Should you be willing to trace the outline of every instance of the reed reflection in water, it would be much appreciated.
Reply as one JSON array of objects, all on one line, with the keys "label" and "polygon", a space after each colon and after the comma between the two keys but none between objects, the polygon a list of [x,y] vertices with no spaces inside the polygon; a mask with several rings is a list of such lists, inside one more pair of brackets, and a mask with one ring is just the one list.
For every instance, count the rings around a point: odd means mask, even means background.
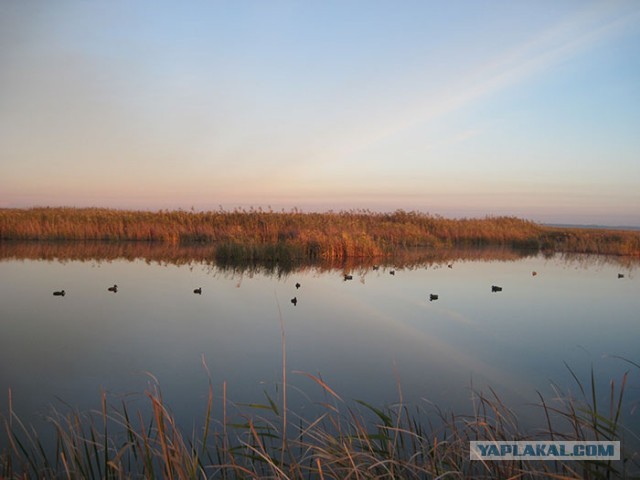
[{"label": "reed reflection in water", "polygon": [[[281,380],[281,319],[286,331],[288,370],[318,374],[343,397],[381,405],[398,401],[398,383],[406,403],[428,402],[463,412],[469,405],[469,388],[490,385],[515,407],[535,400],[535,390],[549,391],[549,380],[570,386],[572,379],[563,362],[586,374],[591,362],[603,386],[619,372],[619,362],[601,360],[602,355],[619,355],[637,361],[637,340],[640,336],[637,262],[628,258],[573,255],[544,255],[506,249],[416,251],[391,259],[285,265],[270,263],[216,264],[210,246],[181,247],[155,244],[31,244],[0,244],[0,264],[3,347],[0,351],[0,390],[12,389],[16,410],[23,413],[42,412],[58,397],[82,409],[94,408],[101,388],[118,395],[144,391],[152,374],[157,377],[175,414],[187,422],[201,409],[208,380],[202,365],[203,355],[215,384],[227,381],[229,398],[239,403],[261,400],[263,390],[273,391]],[[307,408],[315,390],[311,380],[292,374],[291,408]],[[52,298],[52,290],[65,288],[65,298]],[[504,287],[499,295],[490,294],[493,284]],[[429,301],[431,292],[438,292],[438,302]],[[117,283],[117,296],[106,290]],[[343,281],[346,274],[354,276],[351,282]]]}]

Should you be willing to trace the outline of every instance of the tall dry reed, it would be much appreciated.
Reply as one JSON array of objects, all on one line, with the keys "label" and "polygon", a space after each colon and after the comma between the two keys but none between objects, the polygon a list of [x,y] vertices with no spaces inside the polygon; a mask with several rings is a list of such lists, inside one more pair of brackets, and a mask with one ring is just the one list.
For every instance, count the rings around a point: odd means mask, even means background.
[{"label": "tall dry reed", "polygon": [[0,240],[56,241],[161,242],[169,244],[211,243],[216,245],[218,258],[270,259],[375,257],[412,247],[506,245],[560,251],[640,255],[640,232],[543,227],[532,222],[512,217],[488,217],[481,219],[447,219],[440,216],[399,210],[391,213],[380,213],[362,210],[320,213],[303,213],[295,209],[288,212],[257,209],[200,212],[190,211],[134,211],[93,208],[34,208],[30,209],[0,209]]},{"label": "tall dry reed", "polygon": [[[346,402],[319,377],[305,373],[321,390],[324,399],[317,414],[311,418],[301,416],[287,407],[284,383],[279,398],[273,399],[267,394],[265,403],[236,406],[227,399],[225,383],[221,395],[216,396],[211,381],[204,411],[204,422],[189,435],[177,424],[156,383],[145,393],[149,407],[146,412],[132,411],[126,402],[111,405],[103,394],[100,409],[83,414],[71,409],[66,413],[53,411],[49,420],[55,439],[53,448],[48,448],[38,432],[23,424],[14,412],[10,401],[7,415],[2,420],[8,442],[0,454],[0,478],[150,478],[193,479],[207,478],[342,479],[508,478],[606,479],[635,478],[640,472],[637,433],[626,429],[623,420],[623,401],[628,373],[624,373],[618,384],[610,382],[608,402],[599,402],[593,375],[587,384],[571,371],[582,395],[575,397],[560,393],[551,401],[541,396],[534,407],[543,414],[545,426],[533,432],[521,431],[517,417],[491,388],[488,392],[473,391],[472,400],[473,414],[464,415],[403,404],[401,395],[397,405],[377,407],[363,401]],[[472,440],[499,441],[530,440],[622,440],[622,461],[470,461],[469,446]],[[214,411],[223,412],[219,418],[214,418]],[[636,449],[624,449],[625,445],[636,445]]]}]

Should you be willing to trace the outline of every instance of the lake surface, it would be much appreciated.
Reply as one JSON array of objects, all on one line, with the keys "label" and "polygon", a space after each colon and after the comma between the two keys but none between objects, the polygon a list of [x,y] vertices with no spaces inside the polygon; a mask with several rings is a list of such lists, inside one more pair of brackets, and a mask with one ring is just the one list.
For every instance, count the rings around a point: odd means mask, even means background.
[{"label": "lake surface", "polygon": [[[203,414],[210,377],[217,399],[226,381],[228,399],[236,403],[265,402],[264,391],[279,399],[282,379],[282,330],[286,340],[286,366],[290,395],[289,407],[300,415],[314,410],[314,402],[325,399],[321,388],[300,371],[320,377],[347,402],[359,399],[381,407],[401,400],[410,405],[431,405],[459,412],[470,411],[471,390],[494,389],[506,403],[527,418],[526,406],[537,401],[536,390],[552,398],[552,383],[579,396],[579,390],[564,362],[588,385],[591,366],[605,402],[610,379],[619,381],[624,371],[630,370],[624,407],[628,422],[637,432],[640,398],[640,370],[613,355],[640,362],[640,279],[637,261],[615,257],[515,253],[508,250],[453,251],[392,261],[294,267],[219,265],[207,260],[207,249],[129,250],[140,247],[31,245],[0,248],[0,411],[6,413],[10,388],[15,412],[32,422],[63,401],[83,410],[99,407],[101,390],[107,391],[111,399],[143,397],[143,393],[157,378],[167,403],[180,421],[190,426]],[[65,297],[52,296],[53,290],[65,289]],[[491,292],[492,284],[503,287],[502,292]],[[117,283],[117,294],[106,290]],[[201,286],[201,296],[192,292]],[[354,280],[343,280],[347,272]]]}]

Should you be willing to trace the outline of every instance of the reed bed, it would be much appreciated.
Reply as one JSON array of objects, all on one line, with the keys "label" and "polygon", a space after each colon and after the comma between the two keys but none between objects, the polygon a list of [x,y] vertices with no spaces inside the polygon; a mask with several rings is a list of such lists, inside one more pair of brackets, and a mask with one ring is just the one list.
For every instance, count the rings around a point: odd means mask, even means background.
[{"label": "reed bed", "polygon": [[167,244],[215,244],[217,258],[260,260],[318,259],[367,258],[392,255],[402,249],[421,247],[433,247],[503,245],[547,250],[628,255],[640,255],[640,232],[603,230],[551,228],[513,217],[488,217],[481,219],[449,219],[434,215],[399,210],[391,213],[380,213],[361,210],[321,213],[303,213],[295,209],[288,212],[257,209],[201,212],[189,211],[132,211],[95,208],[34,208],[30,209],[0,209],[0,240],[53,241],[159,242]]},{"label": "reed bed", "polygon": [[265,211],[260,209],[202,212],[170,211],[151,212],[141,211],[120,211],[104,209],[37,208],[26,210],[0,210],[0,240],[64,240],[139,241],[173,243],[214,243],[219,246],[218,256],[232,258],[272,258],[289,255],[312,258],[373,257],[387,254],[399,248],[422,246],[441,246],[459,244],[527,244],[535,239],[539,228],[535,224],[514,218],[499,217],[480,220],[451,220],[414,212],[375,213],[366,211],[315,213]]},{"label": "reed bed", "polygon": [[[267,394],[264,403],[238,406],[227,400],[225,383],[216,396],[210,381],[202,427],[188,434],[180,428],[156,383],[145,394],[149,407],[146,414],[131,409],[126,402],[111,404],[103,393],[100,408],[84,414],[71,409],[68,413],[53,412],[48,421],[55,438],[54,447],[48,452],[38,432],[24,425],[14,413],[9,398],[9,411],[1,421],[9,441],[7,447],[0,451],[0,479],[39,478],[140,478],[203,479],[207,478],[336,479],[439,479],[443,478],[518,479],[595,479],[638,478],[640,467],[638,451],[624,447],[640,440],[623,426],[623,403],[627,374],[609,386],[609,402],[599,402],[593,373],[589,384],[582,381],[572,372],[582,395],[576,397],[560,393],[552,402],[541,397],[534,407],[543,414],[546,426],[532,433],[522,433],[516,416],[491,388],[487,393],[474,391],[472,397],[473,414],[464,415],[438,410],[431,412],[403,404],[402,399],[395,405],[379,408],[362,401],[347,403],[319,377],[304,374],[320,386],[323,400],[315,418],[303,418],[287,408],[285,382],[281,386],[279,398],[273,399]],[[470,461],[468,444],[473,440],[620,440],[623,447],[621,461]]]}]

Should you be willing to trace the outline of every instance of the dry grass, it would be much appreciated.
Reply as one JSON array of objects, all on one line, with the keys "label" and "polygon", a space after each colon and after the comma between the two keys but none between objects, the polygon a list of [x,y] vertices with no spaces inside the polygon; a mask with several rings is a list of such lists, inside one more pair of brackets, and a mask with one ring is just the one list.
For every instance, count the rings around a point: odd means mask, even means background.
[{"label": "dry grass", "polygon": [[167,244],[216,244],[216,256],[223,259],[266,259],[286,261],[292,259],[340,259],[354,257],[373,257],[391,254],[401,249],[420,247],[503,245],[562,251],[640,255],[640,232],[557,228],[547,227],[513,217],[488,217],[481,219],[447,219],[439,216],[399,210],[392,213],[377,213],[364,210],[321,213],[302,213],[295,209],[289,212],[257,209],[207,212],[165,211],[158,212],[113,210],[94,208],[35,208],[31,209],[0,209],[0,240],[57,241],[161,242]]},{"label": "dry grass", "polygon": [[[126,403],[111,406],[103,394],[100,410],[82,414],[73,410],[68,413],[53,412],[49,420],[55,435],[55,447],[48,453],[37,432],[23,425],[14,413],[10,401],[8,415],[3,421],[10,444],[0,454],[0,478],[161,478],[182,479],[227,478],[318,479],[427,478],[547,478],[570,479],[634,478],[640,473],[639,453],[623,449],[634,432],[626,431],[621,421],[626,380],[626,372],[617,387],[611,382],[607,406],[597,404],[593,375],[590,390],[575,376],[582,398],[562,395],[550,402],[541,397],[535,408],[544,414],[547,427],[532,433],[522,432],[516,417],[494,392],[474,392],[472,399],[473,415],[462,415],[441,411],[431,413],[399,403],[388,408],[378,408],[362,401],[350,405],[319,378],[305,373],[320,387],[325,399],[317,416],[311,419],[299,417],[286,406],[285,383],[278,400],[266,395],[266,404],[235,406],[226,397],[226,383],[222,387],[222,396],[215,396],[211,382],[206,404],[204,422],[200,429],[188,436],[179,428],[156,385],[147,391],[148,413],[132,412]],[[471,440],[537,440],[622,440],[623,460],[612,462],[586,461],[507,461],[483,462],[469,460],[469,445]],[[213,418],[213,411],[222,411],[221,418]]]}]

